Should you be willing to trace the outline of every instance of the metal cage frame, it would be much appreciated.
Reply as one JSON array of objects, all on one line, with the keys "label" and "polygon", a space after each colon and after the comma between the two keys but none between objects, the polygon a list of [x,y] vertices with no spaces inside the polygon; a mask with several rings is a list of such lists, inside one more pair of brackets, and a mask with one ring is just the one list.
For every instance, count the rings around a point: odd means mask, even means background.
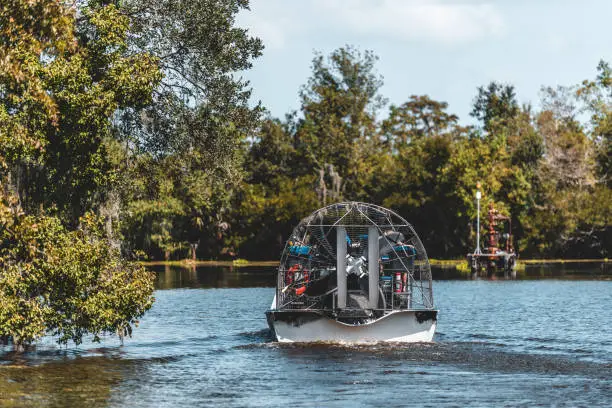
[{"label": "metal cage frame", "polygon": [[[392,210],[376,205],[360,202],[340,202],[323,207],[300,221],[286,242],[279,265],[276,295],[276,306],[277,310],[290,309],[321,310],[326,309],[373,309],[387,311],[400,309],[407,310],[430,310],[434,308],[431,268],[425,249],[411,224]],[[371,282],[375,279],[378,292],[374,298],[380,300],[364,305],[347,304],[346,296],[351,297],[353,290],[338,293],[338,287],[347,286],[342,273],[338,273],[336,288],[318,296],[310,296],[305,293],[316,277],[340,269],[340,262],[361,273],[362,278],[367,275]],[[322,300],[332,294],[333,304],[324,305]],[[370,258],[377,258],[376,264],[370,265]],[[376,244],[370,244],[370,237],[376,238]],[[398,276],[402,280],[398,285]],[[341,244],[346,238],[346,245]]]}]

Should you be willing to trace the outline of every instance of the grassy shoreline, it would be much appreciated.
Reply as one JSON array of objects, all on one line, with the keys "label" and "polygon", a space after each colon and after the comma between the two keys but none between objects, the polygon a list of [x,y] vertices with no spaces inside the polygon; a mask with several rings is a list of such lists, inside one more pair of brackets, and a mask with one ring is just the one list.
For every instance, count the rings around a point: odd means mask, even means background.
[{"label": "grassy shoreline", "polygon": [[[277,266],[280,261],[251,261],[240,259],[230,261],[206,260],[199,260],[195,261],[189,260],[165,261],[141,261],[140,264],[147,266],[176,266],[180,267],[217,266],[231,266],[236,267],[255,266]],[[519,260],[519,263],[528,265],[563,264],[588,263],[610,263],[612,260],[605,258],[600,259],[531,259]],[[446,260],[430,259],[431,266],[446,267],[455,267],[467,261],[464,259]]]}]

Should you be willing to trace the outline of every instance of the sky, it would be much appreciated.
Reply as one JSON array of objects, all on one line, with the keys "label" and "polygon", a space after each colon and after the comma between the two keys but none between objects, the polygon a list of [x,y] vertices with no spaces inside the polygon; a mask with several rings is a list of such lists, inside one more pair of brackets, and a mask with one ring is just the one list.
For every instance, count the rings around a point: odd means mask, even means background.
[{"label": "sky", "polygon": [[[311,74],[311,62],[315,51],[325,54],[348,44],[363,50],[372,50],[379,58],[377,70],[385,81],[380,93],[392,104],[400,105],[412,95],[426,94],[436,100],[449,102],[449,112],[457,114],[463,124],[474,123],[469,114],[478,87],[494,80],[515,85],[519,102],[538,106],[541,86],[573,85],[595,77],[597,64],[602,59],[612,62],[612,0],[307,0],[251,0],[250,11],[242,11],[237,18],[238,26],[248,28],[251,34],[261,38],[265,46],[262,56],[255,60],[253,68],[242,74],[253,86],[253,102],[261,101],[274,117],[282,118],[286,113],[299,108],[299,90]],[[387,109],[378,114],[384,118]]]}]

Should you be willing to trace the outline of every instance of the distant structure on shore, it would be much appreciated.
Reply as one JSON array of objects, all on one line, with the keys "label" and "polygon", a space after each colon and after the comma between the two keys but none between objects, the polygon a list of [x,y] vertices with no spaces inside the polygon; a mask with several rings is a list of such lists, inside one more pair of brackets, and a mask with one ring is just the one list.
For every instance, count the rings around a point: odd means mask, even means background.
[{"label": "distant structure on shore", "polygon": [[[473,277],[475,278],[481,275],[494,276],[499,272],[503,272],[505,277],[516,274],[516,266],[517,254],[514,248],[511,227],[511,217],[502,215],[495,209],[493,203],[489,203],[488,215],[487,216],[488,223],[487,238],[486,242],[488,246],[484,248],[484,253],[480,247],[480,201],[481,197],[480,186],[478,182],[476,195],[477,205],[477,228],[476,235],[477,239],[475,251],[467,255],[467,260]],[[503,248],[501,244],[503,241]]]}]

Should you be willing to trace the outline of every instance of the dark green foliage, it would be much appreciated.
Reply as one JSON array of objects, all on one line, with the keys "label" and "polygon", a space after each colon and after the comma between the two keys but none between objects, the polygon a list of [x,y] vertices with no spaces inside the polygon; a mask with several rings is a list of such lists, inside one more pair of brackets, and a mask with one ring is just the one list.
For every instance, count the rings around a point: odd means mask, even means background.
[{"label": "dark green foliage", "polygon": [[76,344],[80,344],[84,336],[91,334],[97,341],[102,334],[117,334],[122,337],[131,335],[133,325],[153,304],[153,275],[141,266],[124,261],[104,237],[98,220],[90,214],[82,219],[80,230],[67,231],[55,217],[37,217],[14,214],[1,220],[0,253],[0,337],[10,337],[15,345],[28,344],[45,334],[52,334],[61,343],[72,341]]},{"label": "dark green foliage", "polygon": [[29,212],[53,208],[66,222],[74,226],[83,213],[96,207],[103,199],[104,194],[109,188],[114,175],[107,157],[105,141],[113,135],[111,117],[116,110],[130,107],[136,110],[151,101],[151,93],[161,78],[156,59],[149,54],[128,52],[126,41],[129,21],[114,5],[104,7],[83,5],[81,17],[74,22],[75,47],[58,54],[46,63],[28,59],[23,61],[23,65],[38,71],[37,83],[52,102],[53,113],[17,101],[27,101],[29,91],[28,87],[21,87],[19,76],[13,76],[4,83],[8,92],[1,94],[0,101],[7,111],[12,112],[10,120],[15,121],[23,114],[40,119],[27,121],[28,134],[37,139],[41,148],[33,155],[23,155],[10,163],[22,203]]},{"label": "dark green foliage", "polygon": [[460,130],[457,125],[458,121],[458,116],[446,112],[447,107],[447,103],[433,100],[426,95],[418,96],[412,95],[409,101],[398,107],[391,105],[389,116],[382,124],[382,129],[384,140],[392,150],[399,144],[407,144],[414,140],[424,137],[445,134]]},{"label": "dark green foliage", "polygon": [[[476,182],[482,182],[484,198],[481,217],[486,215],[486,203],[493,202],[503,213],[512,215],[516,244],[523,256],[599,257],[608,255],[611,209],[605,179],[596,179],[596,174],[605,174],[605,162],[610,159],[604,142],[610,102],[601,102],[606,80],[602,77],[589,88],[591,105],[596,107],[597,127],[592,135],[574,118],[579,89],[561,88],[545,92],[544,110],[536,113],[518,106],[514,86],[495,83],[479,88],[472,114],[483,123],[481,130],[459,126],[457,116],[447,112],[447,104],[425,96],[413,96],[401,106],[391,106],[386,120],[378,121],[374,114],[381,98],[378,93],[381,82],[374,72],[374,56],[350,48],[334,51],[327,60],[319,54],[314,57],[312,77],[302,91],[302,110],[284,121],[270,119],[265,122],[246,154],[247,183],[237,196],[232,223],[233,247],[244,257],[273,259],[278,256],[283,240],[300,217],[322,205],[317,173],[331,163],[341,177],[343,198],[364,200],[392,208],[412,222],[424,241],[430,255],[436,257],[462,257],[475,246]],[[598,104],[592,103],[597,89]]]},{"label": "dark green foliage", "polygon": [[95,342],[103,334],[129,335],[137,321],[152,305],[153,276],[142,267],[122,259],[111,234],[103,230],[103,220],[85,211],[100,206],[115,174],[106,146],[112,134],[112,117],[115,111],[128,107],[136,110],[149,103],[152,90],[161,78],[156,59],[147,53],[129,53],[125,42],[129,21],[114,5],[82,4],[78,14],[61,1],[45,0],[36,2],[15,0],[0,10],[0,106],[0,341],[10,340],[19,348],[46,334],[54,335],[60,343],[80,343],[85,335],[92,335]]},{"label": "dark green foliage", "polygon": [[601,61],[598,66],[598,74],[594,82],[585,81],[582,88],[578,92],[586,101],[592,115],[591,120],[596,146],[596,158],[598,165],[598,175],[603,182],[609,187],[611,187],[612,181],[612,69],[608,62]]},{"label": "dark green foliage", "polygon": [[384,100],[378,93],[382,81],[373,69],[377,58],[370,52],[362,53],[351,47],[335,50],[327,59],[320,55],[316,55],[312,64],[313,75],[301,91],[303,119],[298,122],[294,136],[297,155],[302,167],[301,174],[307,174],[322,168],[327,164],[333,164],[345,181],[347,193],[351,193],[356,189],[358,166],[363,154],[361,150],[365,141],[371,141],[376,133],[375,113]]},{"label": "dark green foliage", "polygon": [[487,87],[482,86],[478,88],[478,94],[474,100],[471,115],[482,122],[485,130],[489,131],[496,124],[505,124],[519,113],[519,108],[516,99],[514,86],[495,82],[491,82]]},{"label": "dark green foliage", "polygon": [[130,250],[141,250],[152,256],[177,257],[194,256],[214,257],[225,249],[224,238],[228,230],[227,217],[233,193],[239,189],[242,178],[243,147],[248,137],[257,128],[262,108],[249,106],[250,87],[237,73],[251,67],[253,59],[259,56],[263,48],[260,40],[250,36],[246,30],[234,25],[237,12],[248,8],[248,0],[213,0],[175,1],[130,0],[122,3],[122,8],[133,21],[128,42],[131,48],[157,57],[164,77],[153,92],[152,103],[145,108],[143,115],[133,109],[123,110],[118,117],[117,135],[126,145],[126,165],[122,175],[124,190],[123,195],[122,230]]},{"label": "dark green foliage", "polygon": [[253,59],[261,55],[263,45],[259,39],[249,36],[247,30],[234,26],[236,14],[242,9],[248,9],[248,0],[200,0],[186,1],[164,0],[129,0],[122,3],[122,7],[132,20],[129,43],[133,49],[149,53],[159,59],[164,78],[153,96],[153,103],[147,109],[145,120],[140,117],[131,117],[127,124],[127,131],[125,137],[135,138],[138,144],[155,154],[182,153],[194,148],[200,150],[216,161],[231,159],[236,148],[236,138],[250,131],[256,124],[260,111],[259,107],[250,108],[248,102],[251,92],[246,82],[234,73],[251,68]]}]

